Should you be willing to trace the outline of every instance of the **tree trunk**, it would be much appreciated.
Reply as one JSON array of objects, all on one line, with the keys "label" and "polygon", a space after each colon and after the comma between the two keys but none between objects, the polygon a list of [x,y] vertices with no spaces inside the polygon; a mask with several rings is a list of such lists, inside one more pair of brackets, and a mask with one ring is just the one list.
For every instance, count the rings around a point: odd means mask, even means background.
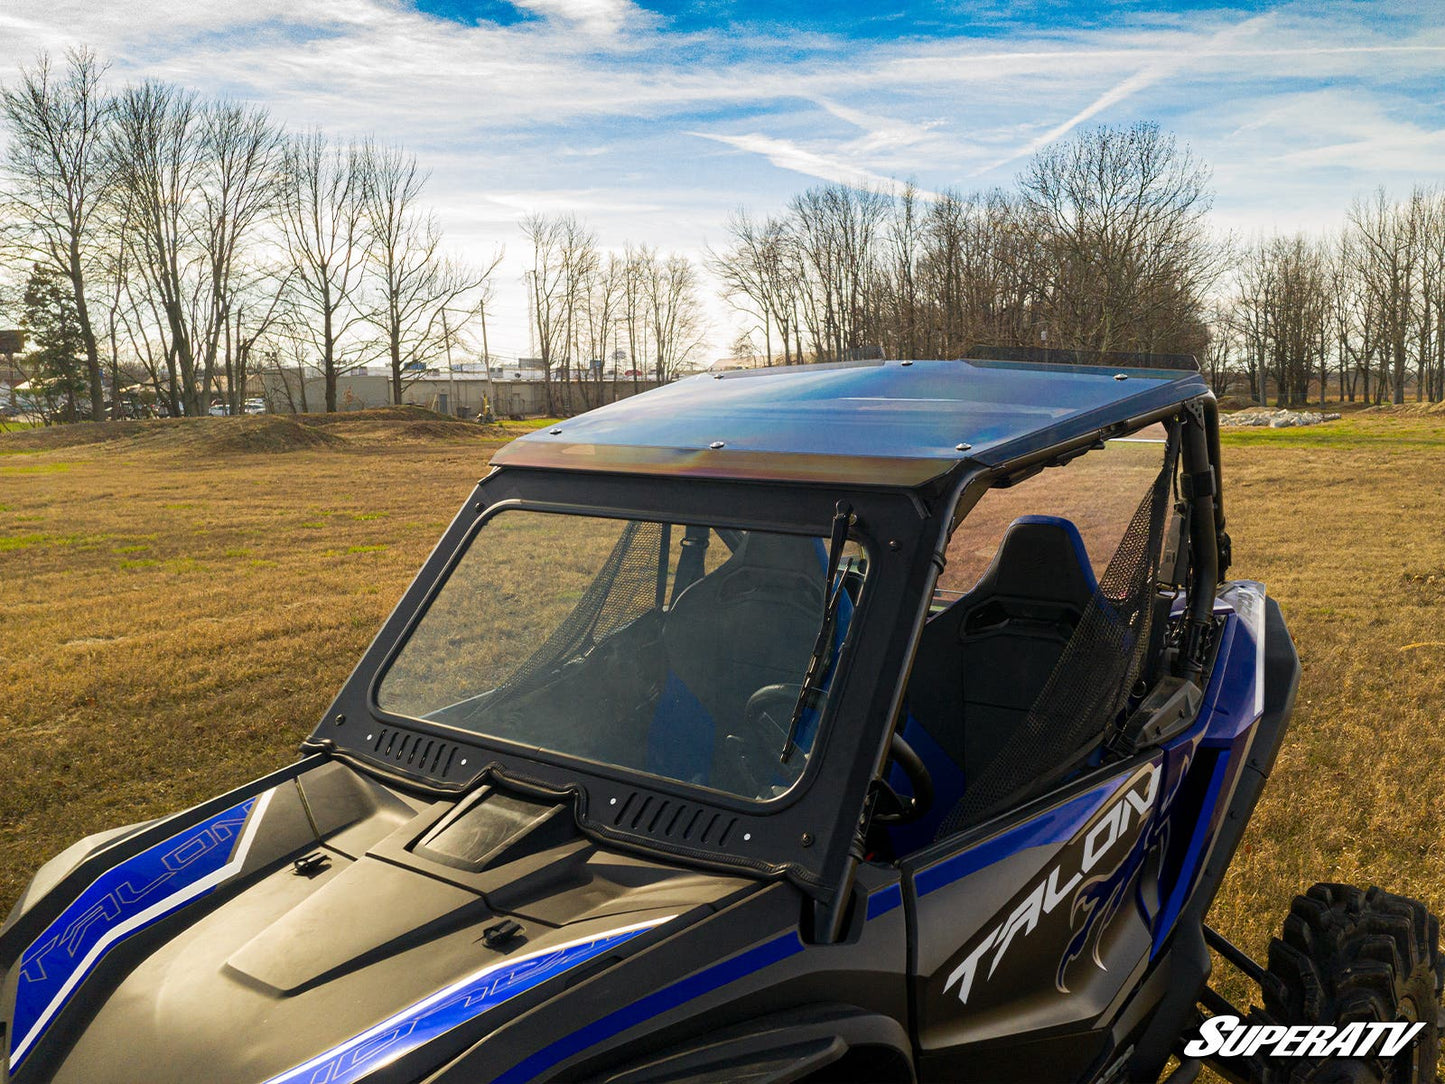
[{"label": "tree trunk", "polygon": [[105,421],[103,376],[100,364],[97,340],[91,322],[86,298],[77,236],[72,236],[68,255],[70,276],[86,357],[87,377],[90,392],[92,421]]}]

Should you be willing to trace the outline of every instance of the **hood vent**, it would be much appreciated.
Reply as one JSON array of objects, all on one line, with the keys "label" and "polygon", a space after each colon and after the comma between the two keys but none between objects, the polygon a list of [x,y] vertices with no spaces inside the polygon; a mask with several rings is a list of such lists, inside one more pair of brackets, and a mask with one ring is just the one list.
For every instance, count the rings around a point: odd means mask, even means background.
[{"label": "hood vent", "polygon": [[654,795],[632,792],[615,807],[612,820],[614,826],[625,831],[640,833],[680,844],[724,846],[737,823],[737,817],[700,806]]},{"label": "hood vent", "polygon": [[414,845],[411,851],[444,864],[477,872],[559,848],[578,837],[570,804],[549,804],[487,787],[477,792],[476,799],[462,802]]},{"label": "hood vent", "polygon": [[383,727],[377,732],[373,745],[373,751],[380,757],[405,767],[412,768],[434,778],[444,777],[450,769],[456,754],[456,748],[454,744],[401,729]]}]

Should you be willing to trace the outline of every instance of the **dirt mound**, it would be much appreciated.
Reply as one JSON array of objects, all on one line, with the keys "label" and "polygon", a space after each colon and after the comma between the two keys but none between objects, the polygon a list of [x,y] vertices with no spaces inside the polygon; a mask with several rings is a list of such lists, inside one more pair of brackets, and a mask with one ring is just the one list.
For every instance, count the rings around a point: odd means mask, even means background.
[{"label": "dirt mound", "polygon": [[1445,415],[1445,402],[1430,403],[1426,402],[1414,402],[1399,405],[1384,404],[1367,408],[1360,413],[1381,414],[1404,416]]},{"label": "dirt mound", "polygon": [[291,415],[262,415],[246,417],[207,419],[184,434],[185,442],[193,444],[198,452],[222,454],[235,453],[267,453],[286,452],[326,445],[342,443],[341,438],[331,433],[307,424]]},{"label": "dirt mound", "polygon": [[287,414],[242,417],[127,420],[59,425],[0,434],[0,450],[22,452],[51,450],[115,442],[137,442],[151,448],[173,448],[199,454],[222,454],[243,452],[281,452],[337,443],[339,438],[327,432],[305,425]]},{"label": "dirt mound", "polygon": [[508,439],[513,435],[497,427],[459,419],[416,406],[403,405],[327,414],[297,415],[302,424],[342,435],[348,441],[375,443],[434,438],[438,439],[489,440]]},{"label": "dirt mound", "polygon": [[79,423],[0,433],[0,451],[35,452],[121,441],[140,441],[151,448],[173,448],[195,454],[280,453],[327,445],[400,443],[417,440],[506,440],[515,435],[500,428],[452,418],[418,407],[403,406],[327,414],[275,414],[251,416],[109,421],[97,424]]},{"label": "dirt mound", "polygon": [[139,436],[156,422],[119,420],[99,424],[79,423],[0,431],[0,451],[28,452],[74,447]]},{"label": "dirt mound", "polygon": [[343,410],[333,413],[311,413],[294,415],[299,419],[313,426],[344,426],[379,421],[413,423],[438,422],[465,427],[468,423],[422,407],[410,405],[400,405],[354,410]]}]

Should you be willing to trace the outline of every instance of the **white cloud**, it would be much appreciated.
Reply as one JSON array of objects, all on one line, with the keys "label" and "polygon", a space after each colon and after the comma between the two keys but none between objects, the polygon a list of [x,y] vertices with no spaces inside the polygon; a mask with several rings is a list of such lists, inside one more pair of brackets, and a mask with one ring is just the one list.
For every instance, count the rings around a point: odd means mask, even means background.
[{"label": "white cloud", "polygon": [[[589,217],[607,244],[629,239],[689,251],[721,238],[725,214],[740,202],[771,211],[812,178],[890,188],[906,177],[926,189],[1007,181],[1021,159],[1083,124],[1156,119],[1214,167],[1221,222],[1303,225],[1337,221],[1354,191],[1439,177],[1445,170],[1445,106],[1441,93],[1445,40],[1436,0],[1282,4],[1260,19],[1220,10],[1187,14],[1137,14],[1126,23],[1089,29],[1017,29],[1002,37],[855,42],[816,33],[753,39],[738,31],[678,34],[631,0],[517,0],[535,18],[510,26],[466,25],[421,14],[400,0],[129,0],[2,0],[0,80],[40,49],[86,42],[112,60],[116,80],[154,76],[261,102],[285,123],[402,142],[432,169],[431,195],[456,247],[485,256],[500,241],[509,244],[509,276],[520,276],[524,247],[514,223],[527,209],[575,209]],[[508,331],[504,289],[496,329],[505,349],[525,349],[520,315]]]},{"label": "white cloud", "polygon": [[[885,176],[838,158],[813,152],[787,140],[756,134],[733,135],[698,131],[690,134],[727,145],[746,152],[764,156],[775,166],[821,180],[859,187],[873,188],[897,194],[905,185],[895,178]],[[937,198],[931,193],[919,193],[926,198]]]}]

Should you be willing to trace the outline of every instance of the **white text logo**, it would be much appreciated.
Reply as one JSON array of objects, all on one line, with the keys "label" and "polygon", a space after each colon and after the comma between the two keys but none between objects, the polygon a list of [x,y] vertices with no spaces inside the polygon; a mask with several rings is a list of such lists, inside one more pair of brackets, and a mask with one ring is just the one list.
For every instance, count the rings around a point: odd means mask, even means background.
[{"label": "white text logo", "polygon": [[1388,1059],[1398,1054],[1424,1029],[1424,1023],[1353,1023],[1345,1025],[1243,1025],[1237,1016],[1221,1015],[1205,1020],[1200,1028],[1200,1038],[1189,1042],[1184,1049],[1185,1056],[1199,1058],[1211,1056],[1234,1057],[1261,1054],[1270,1057],[1363,1057],[1372,1055]]}]

